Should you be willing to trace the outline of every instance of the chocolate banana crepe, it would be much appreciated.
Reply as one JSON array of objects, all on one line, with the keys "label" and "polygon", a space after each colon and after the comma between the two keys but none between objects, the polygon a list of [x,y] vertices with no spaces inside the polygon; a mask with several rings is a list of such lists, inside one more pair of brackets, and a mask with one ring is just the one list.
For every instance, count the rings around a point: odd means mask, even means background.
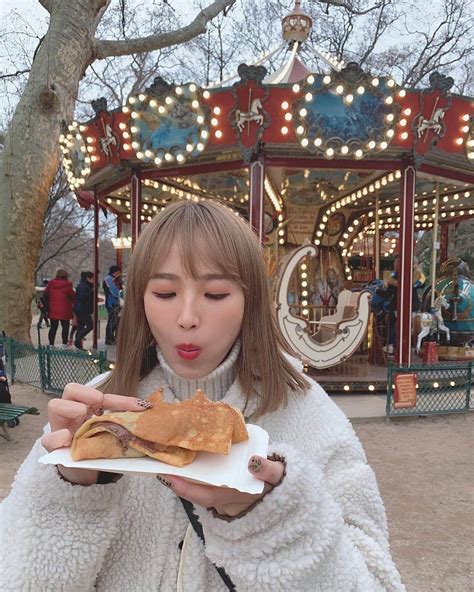
[{"label": "chocolate banana crepe", "polygon": [[243,416],[239,410],[225,403],[209,401],[202,391],[198,390],[192,399],[173,404],[163,401],[163,392],[160,388],[147,399],[154,404],[152,408],[141,412],[117,412],[99,416],[94,416],[83,424],[74,437],[71,448],[72,459],[76,461],[85,459],[137,457],[147,456],[177,467],[182,467],[193,462],[199,450],[219,454],[228,454],[232,444],[249,439]]}]

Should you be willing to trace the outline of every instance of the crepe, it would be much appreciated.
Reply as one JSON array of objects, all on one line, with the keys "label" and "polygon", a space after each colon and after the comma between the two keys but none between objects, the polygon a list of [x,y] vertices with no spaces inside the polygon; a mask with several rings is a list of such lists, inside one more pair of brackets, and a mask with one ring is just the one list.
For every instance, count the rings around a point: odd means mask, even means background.
[{"label": "crepe", "polygon": [[163,401],[163,392],[160,388],[147,399],[154,404],[151,409],[141,412],[118,412],[100,416],[95,416],[85,422],[75,434],[71,448],[71,455],[74,460],[147,456],[175,466],[181,467],[191,463],[199,450],[219,454],[228,454],[232,444],[249,439],[243,416],[239,410],[225,403],[209,401],[201,390],[198,390],[192,399],[173,404]]}]

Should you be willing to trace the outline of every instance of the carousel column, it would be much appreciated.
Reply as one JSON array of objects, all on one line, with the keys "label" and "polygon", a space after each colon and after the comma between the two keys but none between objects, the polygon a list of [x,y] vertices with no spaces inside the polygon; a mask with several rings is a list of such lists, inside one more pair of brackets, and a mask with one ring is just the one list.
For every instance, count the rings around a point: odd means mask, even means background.
[{"label": "carousel column", "polygon": [[[117,221],[117,238],[121,238],[122,237],[122,233],[123,223],[122,216],[118,213],[116,223]],[[123,251],[119,248],[120,249],[116,249],[116,264],[121,270],[123,267],[123,259],[122,255]]]},{"label": "carousel column", "polygon": [[380,278],[380,254],[381,248],[380,237],[380,233],[379,202],[378,191],[376,195],[375,206],[375,232],[374,236],[375,268],[375,279]]},{"label": "carousel column", "polygon": [[263,221],[264,223],[264,189],[265,167],[265,158],[261,155],[250,163],[249,169],[250,181],[250,193],[249,216],[250,225],[257,235],[262,244],[264,237]]},{"label": "carousel column", "polygon": [[412,162],[403,164],[400,188],[400,224],[399,247],[398,294],[397,321],[397,336],[395,360],[398,365],[409,365],[411,361],[412,304],[413,264],[414,249],[413,245],[414,239],[414,198],[416,178],[416,172]]},{"label": "carousel column", "polygon": [[132,247],[132,251],[140,234],[141,222],[142,193],[141,181],[135,170],[131,179],[131,227]]},{"label": "carousel column", "polygon": [[94,280],[93,303],[93,349],[96,350],[98,343],[98,299],[99,277],[99,232],[99,205],[96,190],[94,190]]}]

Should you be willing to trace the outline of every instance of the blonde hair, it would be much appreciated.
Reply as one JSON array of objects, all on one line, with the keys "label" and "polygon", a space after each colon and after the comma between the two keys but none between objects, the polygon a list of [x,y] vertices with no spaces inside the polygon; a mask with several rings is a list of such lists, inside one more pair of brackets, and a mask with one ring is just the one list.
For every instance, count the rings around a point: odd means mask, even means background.
[{"label": "blonde hair", "polygon": [[181,201],[167,207],[146,226],[135,247],[128,270],[126,297],[120,320],[117,338],[117,363],[109,379],[102,385],[101,390],[124,395],[134,395],[140,380],[146,376],[158,362],[153,337],[147,322],[144,307],[144,294],[149,280],[167,257],[172,245],[177,245],[184,269],[192,278],[197,276],[196,262],[204,262],[236,282],[242,287],[245,296],[244,315],[240,334],[241,348],[237,361],[237,375],[243,392],[247,398],[257,396],[259,400],[256,416],[273,411],[287,404],[289,391],[303,393],[310,386],[304,376],[288,361],[283,352],[292,353],[278,327],[272,306],[260,244],[248,224],[238,217],[227,207],[211,201],[199,202]]}]

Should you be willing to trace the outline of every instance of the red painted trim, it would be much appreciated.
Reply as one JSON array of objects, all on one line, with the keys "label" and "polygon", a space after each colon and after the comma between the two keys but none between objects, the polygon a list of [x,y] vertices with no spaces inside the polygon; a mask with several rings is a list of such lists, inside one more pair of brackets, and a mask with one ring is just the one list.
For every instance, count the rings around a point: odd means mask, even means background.
[{"label": "red painted trim", "polygon": [[315,158],[302,158],[274,157],[267,157],[266,162],[267,166],[281,166],[289,168],[293,167],[298,168],[340,169],[371,170],[375,170],[392,171],[400,169],[400,161],[366,160],[358,160],[342,159],[334,160]]},{"label": "red painted trim", "polygon": [[99,230],[99,216],[100,214],[99,203],[96,192],[94,195],[94,282],[93,305],[93,349],[97,349],[98,341],[98,327],[99,323],[98,314],[98,298],[99,276],[100,271],[99,266],[99,243],[100,239]]},{"label": "red painted trim", "polygon": [[440,265],[447,260],[448,256],[448,251],[449,229],[449,223],[440,223],[440,252],[439,250],[440,257]]},{"label": "red painted trim", "polygon": [[176,167],[171,169],[141,170],[141,178],[150,180],[159,179],[164,177],[177,176],[181,177],[185,175],[201,174],[211,172],[219,172],[229,170],[234,170],[246,168],[246,166],[243,160],[239,160],[235,161],[226,161],[220,162]]},{"label": "red painted trim", "polygon": [[139,176],[134,173],[131,179],[131,224],[132,246],[132,251],[139,237],[141,226],[141,221],[142,191],[141,181]]},{"label": "red painted trim", "polygon": [[123,179],[111,185],[105,189],[102,190],[97,192],[97,196],[100,200],[101,199],[105,197],[109,197],[111,192],[120,189],[126,185],[130,183],[132,175],[129,175]]},{"label": "red painted trim", "polygon": [[421,164],[419,171],[427,173],[432,174],[439,177],[443,177],[451,180],[464,182],[470,184],[474,184],[474,174],[465,173],[460,171],[453,170],[427,164]]},{"label": "red painted trim", "polygon": [[412,301],[413,263],[414,247],[413,243],[414,231],[414,197],[416,181],[416,173],[413,164],[407,164],[402,170],[400,189],[400,218],[399,259],[398,296],[397,319],[397,338],[395,359],[398,364],[409,365],[411,361]]}]

